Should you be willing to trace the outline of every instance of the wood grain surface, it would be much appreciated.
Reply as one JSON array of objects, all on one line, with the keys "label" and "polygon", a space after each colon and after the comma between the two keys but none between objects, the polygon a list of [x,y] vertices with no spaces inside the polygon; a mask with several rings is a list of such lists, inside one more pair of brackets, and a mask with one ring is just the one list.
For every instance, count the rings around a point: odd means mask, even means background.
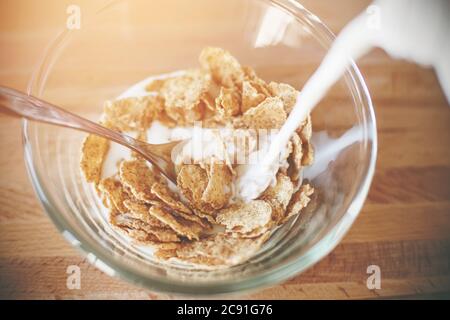
[{"label": "wood grain surface", "polygon": [[[450,297],[450,202],[450,110],[433,71],[405,62],[392,60],[379,49],[357,62],[366,80],[376,108],[379,138],[379,150],[376,172],[368,198],[361,213],[349,232],[335,250],[309,270],[282,284],[236,298],[285,299],[324,299],[419,297]],[[175,296],[153,293],[115,278],[111,278],[94,267],[64,240],[42,209],[33,191],[24,166],[20,124],[19,120],[0,116],[0,298],[7,299],[157,299],[176,298]],[[106,1],[74,1],[58,0],[32,1],[0,1],[0,84],[24,90],[30,77],[32,69],[45,48],[65,23],[67,4],[76,3],[87,10]],[[302,2],[306,8],[317,14],[335,33],[350,19],[370,2],[355,0],[309,0]],[[80,290],[69,290],[66,286],[66,267],[73,264],[81,266],[82,282]],[[367,267],[373,264],[381,266],[382,289],[370,290],[366,287]]]}]

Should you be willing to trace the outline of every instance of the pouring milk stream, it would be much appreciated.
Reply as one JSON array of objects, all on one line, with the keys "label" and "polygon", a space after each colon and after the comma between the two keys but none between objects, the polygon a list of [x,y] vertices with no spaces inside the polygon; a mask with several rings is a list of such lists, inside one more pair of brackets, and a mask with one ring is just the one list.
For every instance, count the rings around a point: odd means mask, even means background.
[{"label": "pouring milk stream", "polygon": [[450,49],[450,43],[448,33],[450,29],[450,0],[435,0],[431,1],[417,0],[377,0],[346,26],[339,35],[319,67],[306,83],[297,98],[297,102],[284,125],[272,141],[267,152],[262,158],[262,163],[247,166],[237,182],[238,192],[243,199],[248,200],[255,199],[269,186],[280,166],[278,159],[280,154],[287,144],[291,136],[299,125],[320,101],[332,85],[343,75],[354,59],[358,59],[374,47],[381,47],[393,57],[411,60],[423,65],[434,67],[449,102],[450,100],[450,69],[449,65]]}]

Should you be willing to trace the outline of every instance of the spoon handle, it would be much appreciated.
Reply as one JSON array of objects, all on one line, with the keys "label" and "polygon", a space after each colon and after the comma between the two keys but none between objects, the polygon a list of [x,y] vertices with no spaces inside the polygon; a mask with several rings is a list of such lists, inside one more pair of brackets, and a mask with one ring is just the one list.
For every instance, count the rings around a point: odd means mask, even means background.
[{"label": "spoon handle", "polygon": [[12,89],[0,86],[0,113],[8,114],[12,116],[21,117],[32,120],[70,128],[101,136],[108,139],[133,149],[139,152],[139,150],[136,150],[137,141],[131,137],[109,129],[91,121],[83,118],[56,106],[32,96],[27,95],[19,91]]}]

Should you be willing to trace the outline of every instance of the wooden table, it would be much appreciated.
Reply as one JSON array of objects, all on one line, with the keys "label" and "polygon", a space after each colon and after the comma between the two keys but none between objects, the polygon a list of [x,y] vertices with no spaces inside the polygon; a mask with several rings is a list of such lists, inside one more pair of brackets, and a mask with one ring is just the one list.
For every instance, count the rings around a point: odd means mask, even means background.
[{"label": "wooden table", "polygon": [[[243,298],[282,299],[300,299],[323,298],[328,299],[414,297],[450,297],[450,285],[450,109],[439,86],[434,72],[405,62],[394,61],[377,49],[358,63],[370,89],[376,108],[379,137],[379,153],[376,172],[368,198],[360,215],[348,234],[334,251],[308,271],[280,285],[248,295]],[[0,298],[88,299],[92,298],[125,299],[162,299],[176,297],[152,293],[117,279],[110,278],[91,265],[63,239],[41,208],[29,182],[24,165],[19,121],[0,115]],[[33,66],[47,44],[54,36],[66,19],[65,9],[72,1],[21,1],[0,1],[0,84],[24,90]],[[303,4],[319,16],[336,32],[354,15],[367,5],[368,1],[345,0],[341,1],[309,0]],[[80,266],[82,274],[81,290],[68,290],[66,286],[66,267],[72,264]],[[373,263],[381,267],[382,286],[380,290],[370,290],[366,287],[367,267]],[[97,1],[78,1],[82,8],[97,5]]]}]

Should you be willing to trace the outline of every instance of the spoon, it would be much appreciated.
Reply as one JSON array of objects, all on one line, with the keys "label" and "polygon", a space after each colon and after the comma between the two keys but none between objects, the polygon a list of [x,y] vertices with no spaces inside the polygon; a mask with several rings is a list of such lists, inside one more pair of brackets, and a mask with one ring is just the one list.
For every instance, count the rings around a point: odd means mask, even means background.
[{"label": "spoon", "polygon": [[112,130],[60,108],[45,101],[10,88],[0,86],[0,112],[17,117],[21,117],[32,120],[74,129],[97,135],[120,144],[136,152],[142,156],[153,165],[171,181],[176,183],[176,177],[175,166],[171,158],[172,150],[182,141],[175,141],[163,144],[150,144],[133,138],[127,135]]}]

